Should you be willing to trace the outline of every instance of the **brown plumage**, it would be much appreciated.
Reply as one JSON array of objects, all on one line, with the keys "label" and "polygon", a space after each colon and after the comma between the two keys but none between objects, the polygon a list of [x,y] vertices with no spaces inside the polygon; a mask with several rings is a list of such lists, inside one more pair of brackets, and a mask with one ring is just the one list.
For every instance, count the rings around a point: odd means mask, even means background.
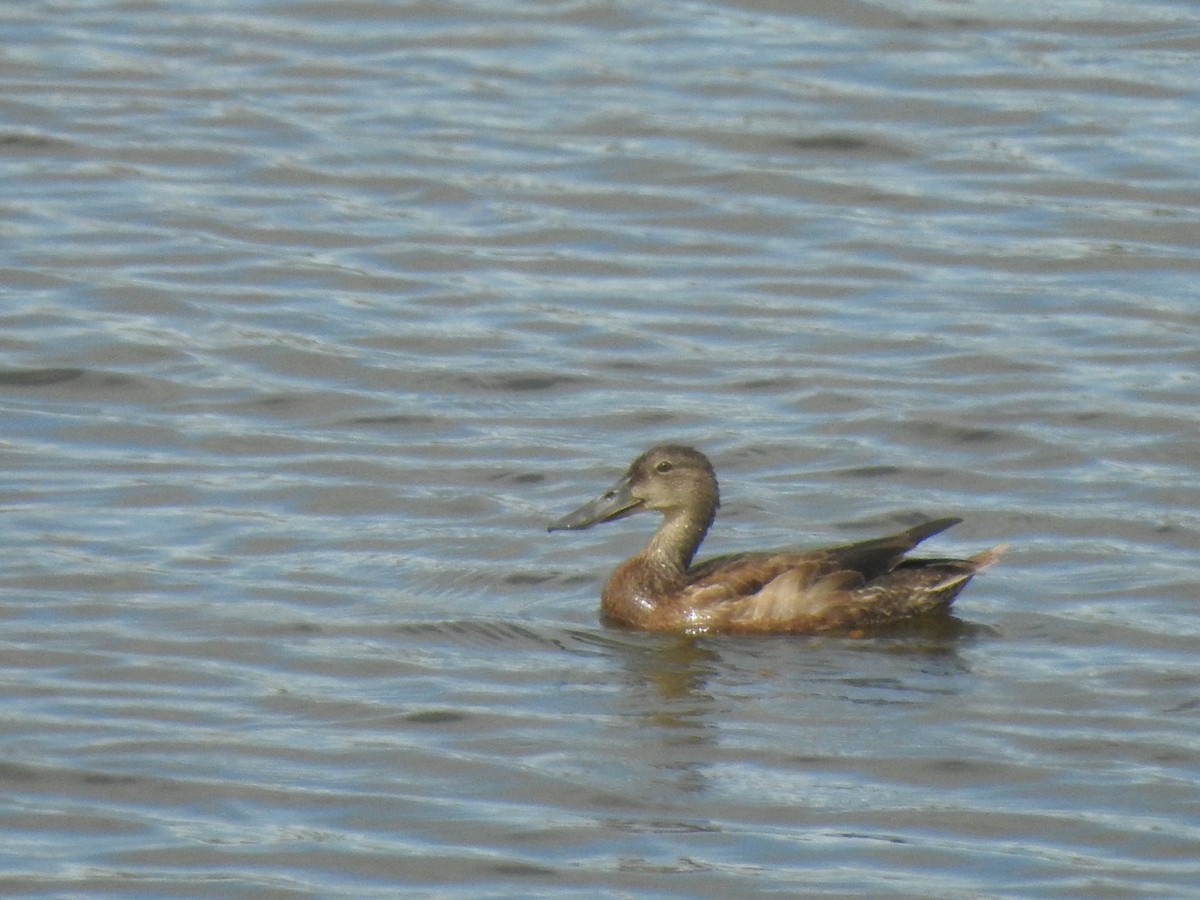
[{"label": "brown plumage", "polygon": [[719,504],[717,480],[710,461],[696,449],[678,445],[659,445],[644,452],[609,490],[551,525],[549,530],[580,529],[650,509],[663,513],[663,521],[645,548],[617,567],[602,589],[601,613],[608,623],[640,629],[689,632],[855,633],[948,608],[972,576],[998,559],[1004,545],[965,559],[909,559],[905,555],[923,540],[962,521],[956,518],[937,519],[885,537],[825,549],[772,551],[731,554],[692,564],[692,559],[712,522]]}]

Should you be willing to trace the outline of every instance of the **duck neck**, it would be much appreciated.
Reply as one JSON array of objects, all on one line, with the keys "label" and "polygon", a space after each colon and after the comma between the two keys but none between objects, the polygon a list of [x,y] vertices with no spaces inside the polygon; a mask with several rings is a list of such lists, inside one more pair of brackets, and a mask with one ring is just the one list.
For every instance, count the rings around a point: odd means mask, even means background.
[{"label": "duck neck", "polygon": [[714,518],[714,505],[668,512],[647,546],[639,553],[622,563],[610,576],[603,589],[601,607],[606,620],[635,627],[654,627],[655,617],[682,597],[681,590],[688,584],[690,563]]},{"label": "duck neck", "polygon": [[715,515],[715,507],[706,506],[702,508],[687,508],[666,513],[662,522],[642,554],[658,571],[682,578],[687,571],[696,552],[711,525]]}]

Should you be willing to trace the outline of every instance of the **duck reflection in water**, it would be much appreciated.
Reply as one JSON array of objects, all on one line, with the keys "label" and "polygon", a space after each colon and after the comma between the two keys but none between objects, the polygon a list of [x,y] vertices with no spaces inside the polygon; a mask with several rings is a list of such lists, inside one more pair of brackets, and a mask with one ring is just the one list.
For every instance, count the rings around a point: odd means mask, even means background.
[{"label": "duck reflection in water", "polygon": [[906,556],[920,542],[962,521],[957,518],[939,518],[888,536],[836,547],[812,550],[779,550],[730,554],[693,564],[692,560],[713,521],[719,504],[717,479],[708,457],[689,446],[666,444],[653,447],[635,459],[623,476],[600,496],[550,525],[549,530],[582,529],[648,510],[660,511],[663,520],[645,548],[615,568],[602,590],[601,615],[607,623],[637,629],[691,633],[733,633],[856,634],[949,609],[956,596],[977,572],[996,562],[1005,544],[964,559],[940,558],[913,559]]}]

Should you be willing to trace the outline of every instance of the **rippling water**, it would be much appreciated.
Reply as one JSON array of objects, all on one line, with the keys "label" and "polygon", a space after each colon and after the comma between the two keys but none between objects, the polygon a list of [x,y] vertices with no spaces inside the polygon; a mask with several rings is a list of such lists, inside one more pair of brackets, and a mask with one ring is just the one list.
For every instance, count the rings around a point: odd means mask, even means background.
[{"label": "rippling water", "polygon": [[[949,3],[251,2],[17,3],[0,15],[0,512],[3,516],[0,891],[6,896],[668,896],[1191,897],[1200,881],[1200,490],[1196,459],[1200,362],[1200,7],[1180,2]],[[966,591],[947,627],[869,639],[676,639],[606,630],[595,620],[599,583],[653,524],[639,519],[584,534],[544,534],[545,523],[601,488],[646,444],[685,439],[711,452],[722,478],[723,506],[709,551],[854,539],[938,514],[967,520],[929,546],[960,554],[1009,540],[1014,549]]]}]

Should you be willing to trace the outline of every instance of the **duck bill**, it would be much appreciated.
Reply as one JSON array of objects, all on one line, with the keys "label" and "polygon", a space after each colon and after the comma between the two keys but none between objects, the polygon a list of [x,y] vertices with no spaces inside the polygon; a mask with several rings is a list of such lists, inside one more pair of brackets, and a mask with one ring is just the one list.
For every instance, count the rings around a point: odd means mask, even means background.
[{"label": "duck bill", "polygon": [[633,496],[630,477],[626,476],[621,479],[608,490],[589,502],[549,525],[548,531],[578,529],[585,529],[597,524],[622,518],[641,510],[643,501]]}]

